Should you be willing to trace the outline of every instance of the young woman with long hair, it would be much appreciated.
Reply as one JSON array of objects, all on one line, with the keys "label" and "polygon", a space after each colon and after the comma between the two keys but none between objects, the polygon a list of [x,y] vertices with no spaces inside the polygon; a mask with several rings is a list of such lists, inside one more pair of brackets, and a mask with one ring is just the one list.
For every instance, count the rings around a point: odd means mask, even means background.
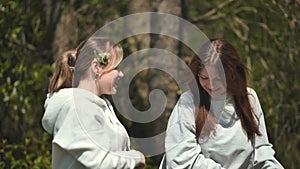
[{"label": "young woman with long hair", "polygon": [[198,53],[199,55],[194,57],[189,65],[196,83],[196,87],[192,85],[189,91],[182,94],[173,111],[169,119],[166,134],[165,145],[166,151],[163,163],[165,168],[202,168],[208,169],[227,168],[231,169],[264,168],[283,168],[274,156],[274,151],[268,140],[267,132],[263,112],[259,100],[255,91],[247,86],[246,68],[240,59],[237,52],[233,46],[225,40],[217,39],[212,39],[209,43],[205,44]]}]

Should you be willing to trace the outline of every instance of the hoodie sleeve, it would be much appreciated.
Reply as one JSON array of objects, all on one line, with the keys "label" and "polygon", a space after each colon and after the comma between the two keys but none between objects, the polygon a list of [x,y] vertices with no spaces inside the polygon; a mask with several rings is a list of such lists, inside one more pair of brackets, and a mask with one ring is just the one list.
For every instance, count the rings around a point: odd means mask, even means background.
[{"label": "hoodie sleeve", "polygon": [[[86,109],[87,106],[83,106],[84,110],[80,111],[78,107],[76,108],[69,109],[68,114],[64,119],[63,122],[55,136],[52,143],[63,151],[56,152],[58,157],[61,156],[59,153],[63,153],[67,155],[71,155],[77,161],[87,168],[95,169],[102,168],[111,168],[130,169],[136,167],[141,161],[141,156],[137,151],[133,150],[126,151],[124,148],[114,147],[112,148],[111,146],[116,144],[110,142],[117,142],[124,139],[124,136],[114,134],[110,127],[108,125],[107,119],[102,115],[104,112],[99,113],[99,109],[94,109],[92,108]],[[55,159],[55,163],[62,163],[63,159]],[[97,115],[93,112],[98,112]]]},{"label": "hoodie sleeve", "polygon": [[256,136],[255,139],[255,154],[254,167],[257,168],[270,168],[283,169],[283,166],[276,160],[275,156],[275,152],[273,148],[272,149],[272,144],[269,142],[266,127],[264,116],[258,97],[256,93],[253,89],[248,89],[250,94],[250,99],[252,102],[254,111],[258,118],[259,130],[260,131],[262,135],[260,136]]},{"label": "hoodie sleeve", "polygon": [[56,117],[56,113],[58,112],[54,111],[52,111],[56,108],[52,106],[51,101],[50,101],[53,94],[48,93],[46,99],[44,103],[44,106],[45,112],[42,119],[42,125],[45,131],[49,133],[49,134],[53,134],[53,129],[54,125],[52,119],[55,119]]},{"label": "hoodie sleeve", "polygon": [[181,98],[176,105],[172,113],[168,123],[168,127],[166,133],[165,145],[166,151],[165,155],[166,159],[166,168],[170,168],[174,169],[181,168],[188,168],[186,169],[195,168],[218,169],[222,169],[221,165],[217,163],[213,160],[208,158],[205,158],[201,151],[201,146],[197,142],[194,118],[194,112],[191,104],[187,104],[183,99],[188,99],[186,98]]},{"label": "hoodie sleeve", "polygon": [[[60,138],[57,138],[52,142],[62,149],[68,154],[72,156],[80,163],[87,168],[94,169],[109,168],[132,169],[138,165],[141,161],[141,158],[137,151],[133,150],[127,151],[118,151],[114,152],[106,150],[104,147],[100,147],[92,141],[90,139],[86,139],[84,135],[80,136],[75,136],[75,140],[68,142]],[[58,158],[57,164],[53,164],[59,166],[60,162]]]}]

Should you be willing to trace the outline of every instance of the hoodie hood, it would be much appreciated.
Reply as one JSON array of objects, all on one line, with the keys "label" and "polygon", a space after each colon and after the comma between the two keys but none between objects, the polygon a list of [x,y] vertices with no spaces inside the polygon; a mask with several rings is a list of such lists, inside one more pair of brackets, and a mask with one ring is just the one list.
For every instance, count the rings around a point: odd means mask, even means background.
[{"label": "hoodie hood", "polygon": [[69,102],[73,100],[73,92],[72,88],[67,88],[69,89],[62,89],[58,92],[51,94],[47,94],[47,97],[44,104],[45,111],[44,115],[42,119],[42,125],[45,130],[50,134],[53,134],[54,132],[54,127],[58,117],[60,113],[66,113],[64,109],[67,102]]},{"label": "hoodie hood", "polygon": [[[45,130],[49,133],[55,135],[58,131],[63,123],[66,117],[70,112],[75,111],[80,110],[81,113],[83,108],[84,110],[83,112],[89,111],[96,112],[93,108],[93,106],[87,107],[88,104],[96,104],[96,107],[100,107],[104,110],[108,107],[107,102],[103,99],[97,96],[93,93],[84,89],[76,88],[68,88],[66,89],[62,89],[57,92],[53,94],[48,94],[44,105],[45,111],[44,115],[42,119],[42,125]],[[85,119],[83,114],[81,114],[81,120]]]}]

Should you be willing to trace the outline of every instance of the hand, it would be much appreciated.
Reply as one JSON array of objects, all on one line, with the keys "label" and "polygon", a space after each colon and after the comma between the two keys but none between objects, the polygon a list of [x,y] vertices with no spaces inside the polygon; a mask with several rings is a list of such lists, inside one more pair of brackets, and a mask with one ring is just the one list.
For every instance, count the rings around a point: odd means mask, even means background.
[{"label": "hand", "polygon": [[143,169],[145,167],[146,163],[145,157],[141,152],[137,151],[140,155],[141,157],[141,162],[134,168],[137,169]]}]

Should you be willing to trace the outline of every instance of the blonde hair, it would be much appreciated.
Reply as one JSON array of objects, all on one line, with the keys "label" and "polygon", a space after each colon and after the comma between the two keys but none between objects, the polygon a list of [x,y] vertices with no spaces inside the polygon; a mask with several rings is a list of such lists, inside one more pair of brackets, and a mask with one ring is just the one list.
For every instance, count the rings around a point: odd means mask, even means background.
[{"label": "blonde hair", "polygon": [[50,93],[58,92],[59,90],[64,88],[68,88],[72,87],[72,83],[73,71],[75,65],[76,59],[76,49],[72,49],[65,52],[56,59],[55,64],[55,70],[49,84],[48,91]]},{"label": "blonde hair", "polygon": [[111,70],[116,68],[121,62],[123,58],[123,47],[122,49],[121,45],[117,44],[118,45],[113,45],[109,51],[109,53],[110,53],[112,57],[111,56],[108,60],[108,64],[103,68],[103,72],[101,73],[105,73]]},{"label": "blonde hair", "polygon": [[120,44],[114,44],[106,38],[102,37],[93,37],[91,38],[90,38],[86,41],[78,46],[76,56],[77,56],[76,67],[75,65],[74,76],[73,87],[78,87],[80,80],[86,76],[86,73],[88,69],[91,65],[91,63],[94,59],[94,54],[95,52],[99,54],[108,53],[111,55],[107,59],[107,64],[103,65],[102,74],[103,74],[110,71],[110,70],[114,69],[119,65],[123,58],[123,50]]}]

